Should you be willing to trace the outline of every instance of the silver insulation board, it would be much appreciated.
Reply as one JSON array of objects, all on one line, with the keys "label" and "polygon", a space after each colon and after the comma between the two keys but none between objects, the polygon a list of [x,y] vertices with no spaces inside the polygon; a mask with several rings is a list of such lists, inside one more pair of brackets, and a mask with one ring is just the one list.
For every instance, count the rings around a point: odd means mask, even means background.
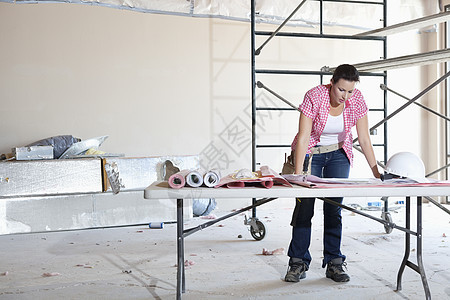
[{"label": "silver insulation board", "polygon": [[12,149],[12,152],[15,157],[16,160],[33,160],[52,159],[54,158],[53,147],[51,146],[30,146],[28,147],[17,147]]},{"label": "silver insulation board", "polygon": [[101,159],[72,159],[68,160],[50,160],[28,161],[9,161],[0,163],[0,197],[12,197],[35,196],[53,195],[83,193],[91,193],[102,192],[102,182]]},{"label": "silver insulation board", "polygon": [[[166,160],[170,160],[174,166],[178,167],[180,170],[185,169],[199,169],[200,163],[198,155],[187,155],[185,156],[170,156],[148,157],[129,157],[105,158],[106,163],[112,164],[116,164],[119,173],[119,177],[124,187],[121,188],[121,191],[139,190],[143,190],[155,181],[164,179],[164,164]],[[107,191],[112,191],[108,181]]]},{"label": "silver insulation board", "polygon": [[[164,222],[176,220],[176,200],[148,200],[143,198],[143,190],[156,180],[162,180],[164,176],[164,164],[166,160],[171,160],[172,164],[180,169],[199,168],[199,158],[196,154],[191,156],[172,156],[129,158],[104,158],[104,163],[116,164],[120,179],[125,187],[117,194],[112,194],[110,186],[106,192],[102,192],[102,179],[103,167],[101,158],[91,158],[35,161],[18,161],[0,162],[0,235],[27,232],[52,231],[132,224],[139,224],[149,222]],[[192,200],[185,201],[185,219],[192,218]]]},{"label": "silver insulation board", "polygon": [[[153,222],[171,222],[176,221],[177,204],[175,200],[151,200],[144,199],[142,191],[133,191],[129,192],[122,192],[115,195],[111,193],[77,194],[72,195],[42,196],[10,198],[0,200],[0,235],[30,232],[69,230],[125,225],[142,224]],[[184,203],[184,220],[192,218],[192,200],[187,199]]]}]

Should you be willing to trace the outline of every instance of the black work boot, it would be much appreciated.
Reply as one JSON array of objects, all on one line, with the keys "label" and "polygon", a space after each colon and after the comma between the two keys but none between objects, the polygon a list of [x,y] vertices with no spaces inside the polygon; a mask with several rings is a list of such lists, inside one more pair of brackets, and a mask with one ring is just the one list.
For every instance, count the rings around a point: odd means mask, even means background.
[{"label": "black work boot", "polygon": [[343,268],[345,267],[347,270],[346,265],[348,265],[344,262],[343,262],[341,258],[337,258],[339,259],[333,259],[332,261],[328,262],[326,272],[326,277],[331,279],[336,282],[346,282],[350,281],[350,278],[348,274],[346,274]]},{"label": "black work boot", "polygon": [[286,275],[285,276],[285,281],[288,282],[299,282],[300,279],[302,279],[306,278],[306,272],[308,268],[307,264],[302,261],[302,260],[294,262],[293,263],[291,259],[289,262],[289,268]]}]

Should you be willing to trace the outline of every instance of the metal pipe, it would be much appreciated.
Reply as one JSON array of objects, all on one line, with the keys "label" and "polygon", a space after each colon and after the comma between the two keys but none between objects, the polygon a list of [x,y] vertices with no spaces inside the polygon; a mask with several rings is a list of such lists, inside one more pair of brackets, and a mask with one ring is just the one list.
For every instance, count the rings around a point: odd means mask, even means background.
[{"label": "metal pipe", "polygon": [[[265,74],[271,74],[292,75],[317,75],[322,77],[325,75],[332,75],[333,73],[329,71],[330,69],[329,67],[325,66],[321,68],[321,71],[314,71],[294,70],[290,70],[262,69],[256,69],[255,71],[256,73]],[[361,77],[364,76],[377,77],[375,76],[381,77],[385,77],[387,76],[383,73],[377,73],[363,72],[358,73]]]},{"label": "metal pipe", "polygon": [[444,166],[426,175],[425,177],[428,177],[433,175],[449,167],[450,167],[450,164],[448,164]]},{"label": "metal pipe", "polygon": [[251,0],[251,50],[251,69],[252,95],[252,99],[251,103],[252,109],[252,171],[255,171],[256,167],[256,121],[256,91],[255,85],[256,87],[255,64],[255,56],[254,52],[255,44],[255,0]]},{"label": "metal pipe", "polygon": [[438,202],[432,198],[428,196],[425,196],[426,199],[437,206],[444,211],[449,214],[450,214],[450,210],[449,210]]},{"label": "metal pipe", "polygon": [[274,144],[264,145],[259,144],[258,146],[257,144],[257,148],[288,148],[292,146],[290,145]]},{"label": "metal pipe", "polygon": [[320,33],[322,36],[323,32],[323,0],[319,0],[320,2]]},{"label": "metal pipe", "polygon": [[417,232],[416,247],[417,249],[416,253],[417,261],[417,268],[416,272],[420,274],[425,293],[425,296],[427,300],[431,300],[431,295],[426,276],[422,258],[422,246],[423,242],[422,227],[422,197],[417,197]]},{"label": "metal pipe", "polygon": [[357,64],[353,64],[358,70],[370,72],[388,70],[413,66],[427,65],[446,61],[450,59],[450,49],[442,49],[428,52],[409,55],[386,59],[380,60]]},{"label": "metal pipe", "polygon": [[[431,109],[425,106],[420,103],[416,102],[413,103],[416,104],[416,105],[428,111],[429,112],[434,114],[448,121],[450,121],[450,118]],[[383,90],[391,92],[396,95],[401,97],[409,101],[411,101],[411,99],[407,98],[407,97],[389,88],[386,85],[382,84],[381,83],[380,88]]]},{"label": "metal pipe", "polygon": [[[401,283],[403,273],[407,264],[409,260],[410,250],[410,235],[407,231],[405,234],[405,247],[404,256],[400,267],[397,276],[397,286],[396,291],[401,291],[402,289],[402,281]],[[405,214],[406,216],[405,225],[407,229],[410,229],[410,210],[411,212],[410,205],[410,197],[406,197],[406,209]]]},{"label": "metal pipe", "polygon": [[[436,50],[428,52],[409,55],[386,59],[386,58],[379,60],[362,63],[354,64],[354,67],[360,71],[369,72],[384,71],[393,69],[402,68],[413,66],[419,66],[433,64],[450,60],[450,49],[444,49]],[[328,71],[334,72],[335,67],[331,68],[329,66]]]},{"label": "metal pipe", "polygon": [[[324,39],[322,38],[334,39],[357,40],[381,40],[385,39],[384,37],[362,36],[347,35],[329,34],[306,33],[296,32],[279,32],[276,36],[283,37],[298,37],[313,38],[317,38]],[[256,31],[255,33],[262,36],[264,35],[269,36],[273,33],[269,31]]]},{"label": "metal pipe", "polygon": [[[388,131],[388,124],[384,124],[383,129],[383,139],[384,145],[383,150],[384,162],[386,163],[388,159],[388,147],[387,143]],[[387,0],[383,0],[383,27],[387,27]],[[383,114],[383,118],[387,118],[387,93],[385,90],[383,93],[383,107],[384,109]],[[387,57],[387,39],[388,38],[384,37],[383,42],[383,58],[386,59]],[[384,73],[383,83],[387,86],[387,72],[385,69],[383,73]]]},{"label": "metal pipe", "polygon": [[409,30],[423,28],[427,26],[449,21],[450,19],[450,12],[443,12],[427,16],[420,18],[408,21],[377,29],[357,34],[357,36],[384,36]]},{"label": "metal pipe", "polygon": [[177,199],[177,297],[176,295],[177,300],[181,299],[182,293],[186,292],[185,291],[185,280],[184,257],[184,249],[183,226],[183,199]]},{"label": "metal pipe", "polygon": [[[353,148],[359,152],[363,154],[364,154],[362,150],[359,146],[355,145],[353,145]],[[386,166],[382,163],[380,161],[376,161],[378,166],[383,167],[381,168],[386,169]]]},{"label": "metal pipe", "polygon": [[[434,82],[405,104],[392,113],[382,120],[370,128],[369,131],[371,131],[377,128],[385,123],[390,119],[408,106],[413,103],[432,89],[448,77],[450,76],[450,71],[444,75]],[[359,138],[355,138],[352,142],[356,142]]]},{"label": "metal pipe", "polygon": [[[277,34],[292,17],[303,5],[307,0],[303,0],[297,7],[288,17],[285,21],[282,22],[282,23],[271,35],[259,48],[255,50],[255,55],[259,55],[264,46]],[[254,10],[252,10],[252,17],[254,17],[254,13],[253,15]],[[252,20],[252,24],[254,24],[254,20]]]},{"label": "metal pipe", "polygon": [[258,88],[262,88],[266,90],[273,95],[279,99],[293,108],[299,111],[300,111],[300,109],[284,98],[272,90],[265,86],[262,82],[258,81],[256,85],[257,85]]},{"label": "metal pipe", "polygon": [[257,201],[253,204],[251,205],[235,211],[231,213],[216,219],[207,222],[199,225],[199,226],[184,230],[183,238],[184,237],[186,237],[196,232],[213,225],[216,223],[229,218],[236,215],[254,208],[261,205],[277,199],[278,198],[264,198]]},{"label": "metal pipe", "polygon": [[[448,162],[449,154],[449,126],[445,126],[445,146],[444,144],[445,152],[445,161]],[[448,116],[449,112],[449,99],[450,101],[449,93],[449,83],[447,79],[445,87],[445,97],[444,95],[445,103],[445,112]],[[446,48],[450,47],[450,42],[448,38],[449,32],[449,25],[450,24],[446,23],[444,28],[445,44]],[[445,70],[448,71],[450,70],[450,66],[448,62],[449,61],[445,62]],[[444,10],[445,11],[446,11],[450,10],[450,5],[445,5]],[[445,178],[448,179],[449,177],[449,172],[447,169],[445,173]],[[449,203],[449,199],[447,195],[446,200],[447,198],[446,202]],[[442,4],[441,2],[440,5]]]},{"label": "metal pipe", "polygon": [[[256,38],[255,29],[255,0],[251,0],[251,71],[252,93],[252,101],[251,105],[252,109],[252,138],[251,136],[252,142],[252,172],[256,171],[256,89],[255,84],[256,80],[255,65],[256,67],[255,50],[256,43],[255,42]],[[256,215],[256,208],[252,208],[252,215],[255,219]],[[252,198],[252,203],[254,204],[256,200],[255,198]]]},{"label": "metal pipe", "polygon": [[348,3],[351,4],[368,4],[383,5],[383,2],[365,1],[346,0],[313,0],[315,1],[332,2]]},{"label": "metal pipe", "polygon": [[417,235],[417,233],[407,228],[402,227],[395,224],[387,221],[362,212],[358,210],[336,202],[326,198],[319,197],[318,199],[320,199],[330,204],[335,205],[341,208],[343,208],[350,211],[363,216],[371,219],[378,222],[382,223],[383,225],[398,229],[412,235]]},{"label": "metal pipe", "polygon": [[297,111],[297,109],[289,108],[285,108],[269,107],[257,107],[256,110],[259,111]]}]

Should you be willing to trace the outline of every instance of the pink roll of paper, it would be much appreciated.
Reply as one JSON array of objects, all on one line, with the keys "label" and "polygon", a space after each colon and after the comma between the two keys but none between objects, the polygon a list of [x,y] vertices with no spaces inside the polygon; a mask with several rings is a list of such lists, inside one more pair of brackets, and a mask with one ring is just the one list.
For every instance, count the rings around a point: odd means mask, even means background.
[{"label": "pink roll of paper", "polygon": [[252,186],[258,186],[266,188],[271,188],[274,184],[273,178],[271,177],[263,177],[243,178],[239,179],[235,178],[235,174],[230,174],[222,178],[218,184],[214,186],[215,188],[223,186],[225,186],[229,188],[242,188]]},{"label": "pink roll of paper", "polygon": [[274,181],[272,180],[263,180],[260,182],[265,188],[269,188],[273,187],[274,183]]},{"label": "pink roll of paper", "polygon": [[190,171],[191,170],[182,170],[174,174],[169,177],[168,183],[171,188],[178,189],[184,187],[186,183],[186,179],[185,178]]},{"label": "pink roll of paper", "polygon": [[226,187],[231,188],[241,188],[245,187],[245,182],[241,181],[231,181],[226,184]]}]

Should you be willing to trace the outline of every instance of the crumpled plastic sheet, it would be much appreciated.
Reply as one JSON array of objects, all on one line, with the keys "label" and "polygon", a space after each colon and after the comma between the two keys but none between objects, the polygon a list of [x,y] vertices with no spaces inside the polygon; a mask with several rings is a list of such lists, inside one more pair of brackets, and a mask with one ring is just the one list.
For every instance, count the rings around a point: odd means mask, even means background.
[{"label": "crumpled plastic sheet", "polygon": [[[141,12],[199,17],[214,17],[242,21],[250,21],[251,2],[247,0],[219,1],[205,0],[88,0],[0,0],[4,2],[17,3],[56,3],[60,2],[103,6],[120,9],[132,10]],[[340,26],[370,30],[382,27],[383,6],[375,4],[364,4],[328,1],[324,3],[323,12],[323,25],[328,26]],[[280,24],[291,14],[301,1],[297,0],[272,1],[266,0],[256,0],[255,4],[257,23],[263,23]],[[300,26],[313,27],[318,25],[320,14],[319,1],[306,1],[285,26]],[[424,16],[425,6],[421,0],[409,0],[400,2],[396,17],[400,21],[405,21]]]},{"label": "crumpled plastic sheet", "polygon": [[26,146],[26,147],[35,146],[53,146],[53,155],[55,159],[60,157],[64,152],[74,144],[81,141],[81,139],[79,138],[74,137],[71,135],[58,135],[60,136],[56,136],[43,139],[32,143]]}]

